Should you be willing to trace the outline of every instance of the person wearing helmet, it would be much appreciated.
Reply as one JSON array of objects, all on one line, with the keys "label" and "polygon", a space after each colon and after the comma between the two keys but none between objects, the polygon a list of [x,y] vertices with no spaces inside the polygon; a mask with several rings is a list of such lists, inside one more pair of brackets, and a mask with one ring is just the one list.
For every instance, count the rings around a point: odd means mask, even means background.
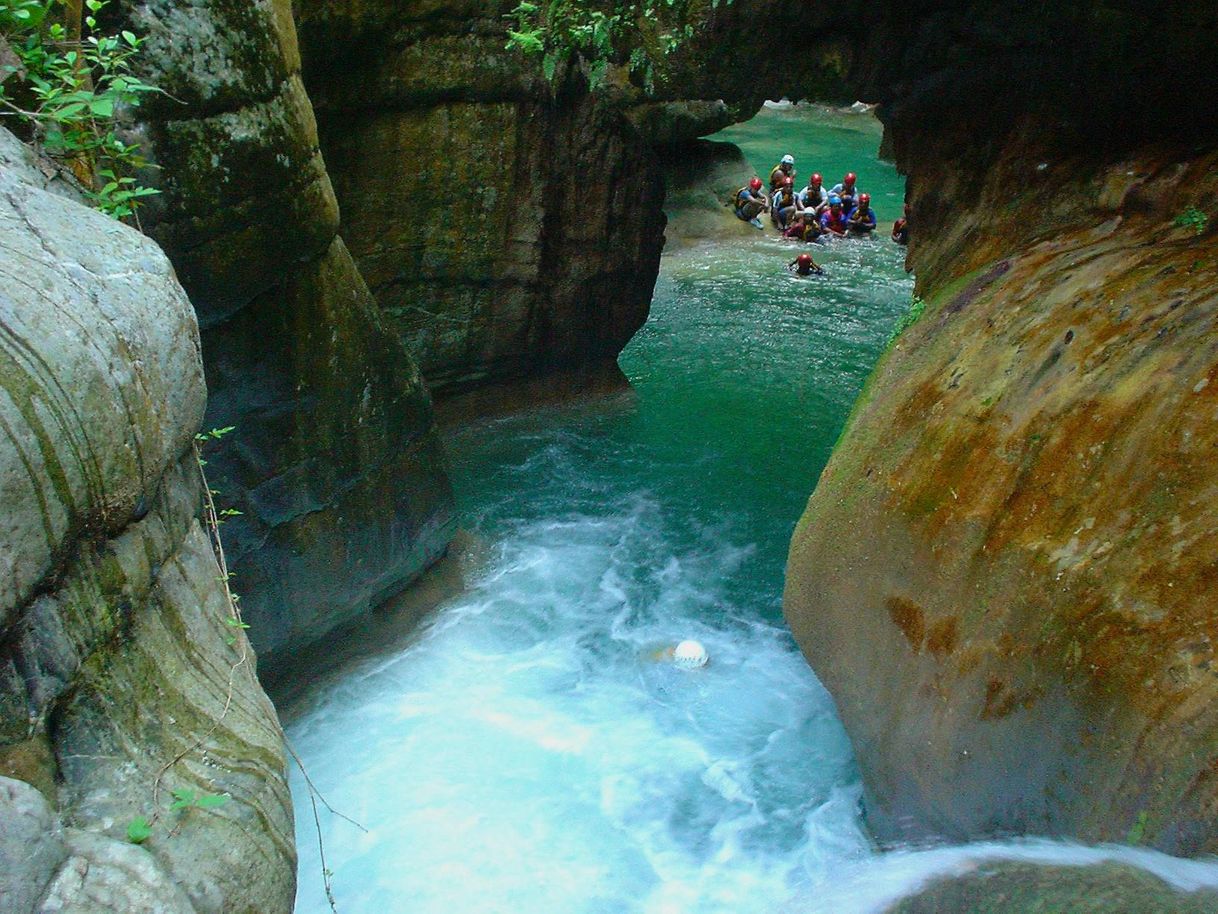
[{"label": "person wearing helmet", "polygon": [[758,177],[753,177],[747,186],[740,189],[734,197],[735,215],[743,221],[750,222],[758,228],[763,228],[758,215],[769,207],[767,197],[761,192],[763,184]]},{"label": "person wearing helmet", "polygon": [[809,253],[801,253],[787,266],[788,270],[794,270],[797,275],[804,276],[814,275],[823,276],[824,272],[820,266],[816,265]]},{"label": "person wearing helmet", "polygon": [[671,663],[676,668],[689,671],[700,669],[706,666],[709,661],[709,656],[708,652],[702,643],[693,639],[686,639],[675,645],[671,645],[660,650],[654,652],[649,656],[652,660]]},{"label": "person wearing helmet", "polygon": [[829,205],[827,210],[823,212],[820,218],[823,233],[844,236],[847,231],[847,224],[844,206],[841,198],[835,194],[831,194],[829,198]]},{"label": "person wearing helmet", "polygon": [[813,209],[809,208],[795,213],[789,226],[783,232],[783,236],[801,241],[810,242],[816,241],[822,233],[819,219]]},{"label": "person wearing helmet", "polygon": [[818,173],[813,173],[810,178],[807,187],[800,191],[797,201],[800,210],[810,210],[818,216],[828,204],[828,194],[823,185],[823,177]]},{"label": "person wearing helmet", "polygon": [[858,193],[857,186],[857,178],[856,174],[852,172],[848,172],[844,177],[842,182],[834,186],[830,191],[831,194],[836,194],[843,200],[843,205],[847,211],[851,210],[855,206]]},{"label": "person wearing helmet", "polygon": [[849,213],[847,217],[847,225],[849,234],[856,237],[871,237],[876,227],[876,217],[870,206],[870,195],[866,193],[859,193],[857,200],[857,204]]},{"label": "person wearing helmet", "polygon": [[771,193],[781,189],[783,179],[787,177],[794,179],[796,173],[794,167],[795,161],[792,155],[786,154],[782,158],[779,164],[772,169],[769,179]]},{"label": "person wearing helmet", "polygon": [[793,179],[789,176],[783,178],[779,189],[774,193],[770,210],[772,222],[781,230],[785,230],[790,224],[792,218],[797,210],[797,205],[793,185]]},{"label": "person wearing helmet", "polygon": [[892,234],[892,240],[896,243],[903,246],[908,245],[909,239],[909,228],[910,206],[907,202],[904,206],[904,216],[896,220],[893,225]]}]

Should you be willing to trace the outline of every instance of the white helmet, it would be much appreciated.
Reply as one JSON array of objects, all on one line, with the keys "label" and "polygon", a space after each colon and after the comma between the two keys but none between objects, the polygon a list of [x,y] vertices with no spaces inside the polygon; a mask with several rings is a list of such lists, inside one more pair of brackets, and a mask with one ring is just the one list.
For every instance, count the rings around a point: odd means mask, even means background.
[{"label": "white helmet", "polygon": [[707,651],[701,643],[695,640],[684,640],[677,645],[673,652],[673,661],[678,668],[691,670],[705,666],[708,661]]},{"label": "white helmet", "polygon": [[787,164],[794,165],[795,161],[792,155],[788,154],[783,156],[781,160],[781,164]]}]

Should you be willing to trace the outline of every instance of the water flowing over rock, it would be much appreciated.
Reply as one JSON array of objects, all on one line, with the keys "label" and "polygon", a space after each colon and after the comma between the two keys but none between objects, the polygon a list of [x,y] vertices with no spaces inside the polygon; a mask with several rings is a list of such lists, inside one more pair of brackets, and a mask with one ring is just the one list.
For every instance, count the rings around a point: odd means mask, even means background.
[{"label": "water flowing over rock", "polygon": [[132,29],[147,38],[140,60],[148,80],[169,94],[149,98],[134,129],[159,167],[148,179],[163,191],[147,208],[144,226],[166,248],[199,315],[210,393],[208,424],[236,429],[209,449],[213,478],[223,504],[242,511],[224,527],[236,581],[266,673],[291,654],[294,647],[313,641],[401,589],[443,553],[452,534],[452,501],[432,419],[429,396],[408,353],[384,328],[375,305],[338,232],[339,214],[318,143],[312,107],[302,84],[289,0],[191,3],[149,0],[123,4]]},{"label": "water flowing over rock", "polygon": [[[197,517],[203,493],[192,441],[203,415],[205,394],[196,317],[164,254],[146,237],[47,188],[50,184],[8,132],[0,131],[0,231],[6,254],[0,265],[0,502],[4,503],[0,629],[0,884],[4,911],[161,911],[185,914],[288,911],[294,892],[293,826],[279,723],[254,674],[254,660],[240,629],[233,627],[213,548]],[[169,811],[174,791],[227,798],[214,807]],[[152,821],[152,833],[140,847],[127,842],[128,823],[141,816]]]}]

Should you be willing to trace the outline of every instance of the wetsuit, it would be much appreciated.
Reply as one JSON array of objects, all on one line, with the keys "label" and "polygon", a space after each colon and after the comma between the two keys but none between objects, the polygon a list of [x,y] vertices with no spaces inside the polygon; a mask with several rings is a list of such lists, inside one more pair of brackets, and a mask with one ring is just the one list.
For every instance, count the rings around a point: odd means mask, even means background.
[{"label": "wetsuit", "polygon": [[900,245],[908,245],[909,239],[909,229],[908,220],[904,218],[899,218],[894,223],[892,233],[892,237],[893,241]]}]

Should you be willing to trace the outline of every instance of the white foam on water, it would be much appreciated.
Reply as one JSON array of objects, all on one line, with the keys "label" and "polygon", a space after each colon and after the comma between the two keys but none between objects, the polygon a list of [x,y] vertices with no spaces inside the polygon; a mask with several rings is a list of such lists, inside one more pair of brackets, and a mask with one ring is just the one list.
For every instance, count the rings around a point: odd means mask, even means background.
[{"label": "white foam on water", "polygon": [[[721,586],[749,551],[725,539],[680,555],[665,546],[660,509],[638,500],[619,514],[534,522],[519,527],[481,582],[439,614],[407,649],[357,669],[289,727],[290,736],[327,801],[368,828],[366,834],[321,810],[326,856],[341,911],[469,914],[555,912],[769,912],[825,867],[867,852],[858,821],[858,790],[848,744],[828,698],[782,628],[753,621],[718,604]],[[328,911],[306,785],[295,780],[300,864],[299,912]],[[704,669],[681,671],[655,654],[687,636],[703,642],[712,659]]]}]

